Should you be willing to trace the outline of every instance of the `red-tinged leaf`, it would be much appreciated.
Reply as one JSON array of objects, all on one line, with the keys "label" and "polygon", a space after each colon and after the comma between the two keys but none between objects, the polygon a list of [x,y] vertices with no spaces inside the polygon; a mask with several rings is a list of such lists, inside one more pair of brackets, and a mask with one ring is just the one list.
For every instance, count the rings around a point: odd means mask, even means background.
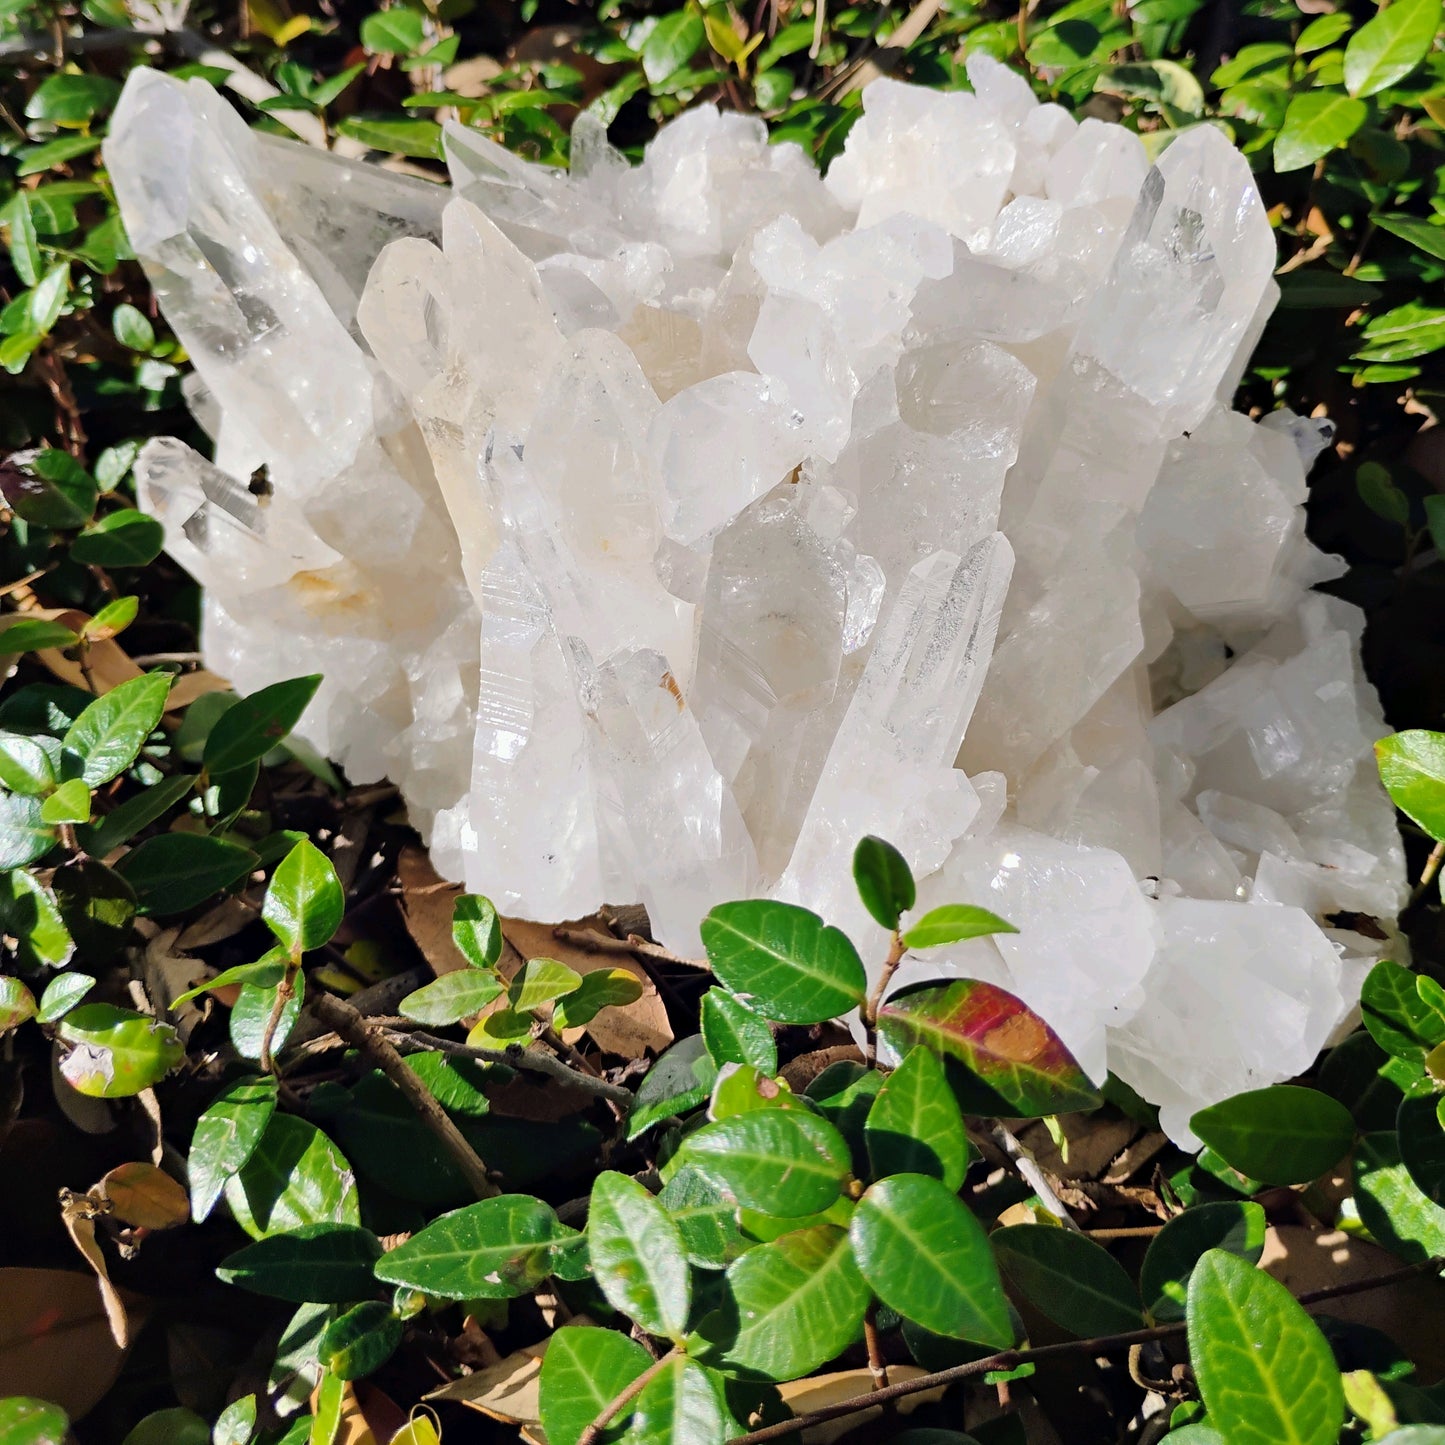
[{"label": "red-tinged leaf", "polygon": [[880,1012],[879,1029],[886,1042],[900,1054],[919,1044],[945,1058],[952,1083],[965,1113],[1011,1117],[1038,1117],[1093,1108],[1101,1101],[1098,1093],[1054,1031],[1015,996],[991,984],[967,979],[943,984],[925,985],[893,997]]}]

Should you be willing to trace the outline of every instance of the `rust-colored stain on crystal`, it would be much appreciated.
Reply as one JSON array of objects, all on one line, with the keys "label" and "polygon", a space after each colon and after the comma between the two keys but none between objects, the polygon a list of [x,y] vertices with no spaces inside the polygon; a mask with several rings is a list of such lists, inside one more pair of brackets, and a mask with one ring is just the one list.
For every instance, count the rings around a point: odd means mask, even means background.
[{"label": "rust-colored stain on crystal", "polygon": [[679,713],[684,709],[685,701],[680,689],[671,671],[667,669],[662,676],[661,686],[675,699]]}]

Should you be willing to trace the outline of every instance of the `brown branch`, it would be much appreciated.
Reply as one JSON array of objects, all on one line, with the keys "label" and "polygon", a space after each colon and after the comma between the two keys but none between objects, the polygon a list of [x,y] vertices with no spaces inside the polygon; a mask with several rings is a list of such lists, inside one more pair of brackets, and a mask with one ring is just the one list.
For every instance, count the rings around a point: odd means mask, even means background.
[{"label": "brown branch", "polygon": [[578,1445],[597,1445],[606,1429],[623,1409],[633,1401],[660,1372],[681,1355],[680,1349],[674,1348],[656,1360],[614,1397],[585,1429],[578,1440]]},{"label": "brown branch", "polygon": [[259,1061],[263,1072],[270,1074],[276,1072],[273,1051],[274,1042],[286,1005],[294,997],[296,979],[300,966],[292,962],[277,985],[271,1008],[264,1026],[260,1042]]},{"label": "brown branch", "polygon": [[[1185,1334],[1188,1325],[1184,1321],[1124,1333],[1065,1341],[1023,1350],[1005,1350],[979,1360],[894,1383],[838,1403],[732,1438],[726,1445],[759,1445],[877,1405],[885,1405],[906,1396],[973,1379],[997,1370],[1012,1370],[1023,1364],[1075,1353],[1100,1354]],[[1374,1278],[1337,1285],[1297,1296],[1303,1307],[1384,1287],[1445,1265],[1445,1258],[1436,1257]]]},{"label": "brown branch", "polygon": [[870,1065],[876,1062],[876,1027],[878,1014],[886,991],[903,959],[905,947],[900,930],[894,928],[890,949],[878,978],[861,1011],[861,1018],[865,1032],[865,1056]]},{"label": "brown branch", "polygon": [[697,969],[707,970],[711,967],[707,960],[692,959],[677,954],[632,932],[622,939],[590,929],[579,929],[557,926],[552,931],[557,940],[596,952],[639,956]]},{"label": "brown branch", "polygon": [[310,1010],[320,1021],[358,1049],[367,1060],[381,1070],[401,1091],[423,1122],[452,1157],[478,1198],[485,1199],[498,1195],[500,1191],[490,1178],[485,1164],[440,1105],[409,1067],[380,1027],[335,996],[319,992],[309,1002]]},{"label": "brown branch", "polygon": [[865,1312],[863,1323],[863,1329],[869,1369],[876,1389],[886,1388],[889,1383],[886,1363],[883,1353],[876,1319],[877,1311],[877,1301],[873,1301]]}]

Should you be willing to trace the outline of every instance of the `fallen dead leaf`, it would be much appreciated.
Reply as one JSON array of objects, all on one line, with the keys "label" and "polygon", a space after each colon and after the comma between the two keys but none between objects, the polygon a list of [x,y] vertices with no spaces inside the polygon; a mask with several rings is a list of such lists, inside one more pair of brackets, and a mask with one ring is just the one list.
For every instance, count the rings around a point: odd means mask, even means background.
[{"label": "fallen dead leaf", "polygon": [[547,1341],[543,1341],[506,1356],[497,1364],[480,1370],[428,1393],[424,1398],[429,1401],[446,1401],[463,1404],[497,1421],[508,1424],[533,1425],[540,1422],[538,1399],[539,1378]]},{"label": "fallen dead leaf", "polygon": [[810,1084],[832,1064],[840,1062],[863,1062],[862,1051],[854,1044],[842,1044],[802,1054],[785,1064],[779,1074],[795,1094],[802,1094]]},{"label": "fallen dead leaf", "polygon": [[408,932],[437,976],[469,967],[468,961],[452,940],[452,918],[456,900],[464,891],[461,885],[442,879],[433,868],[426,850],[416,845],[402,848],[398,861],[398,880],[401,890],[402,913]]},{"label": "fallen dead leaf", "polygon": [[124,1302],[109,1277],[108,1265],[97,1239],[94,1221],[95,1204],[83,1194],[62,1200],[62,1220],[77,1249],[95,1273],[114,1343],[122,1351],[130,1344],[130,1324]]},{"label": "fallen dead leaf", "polygon": [[[846,1401],[875,1388],[871,1373],[866,1367],[779,1384],[779,1393],[794,1415],[801,1415]],[[825,1445],[881,1416],[882,1406],[874,1406],[808,1428],[802,1432],[803,1445]],[[938,1401],[944,1393],[944,1386],[902,1398],[894,1403],[899,1414],[907,1414],[921,1405]],[[890,1384],[921,1377],[928,1372],[915,1365],[889,1365],[888,1378]]]},{"label": "fallen dead leaf", "polygon": [[95,1187],[94,1193],[110,1201],[113,1214],[124,1223],[149,1229],[168,1229],[187,1223],[190,1211],[188,1193],[177,1181],[153,1164],[129,1162],[110,1170]]}]

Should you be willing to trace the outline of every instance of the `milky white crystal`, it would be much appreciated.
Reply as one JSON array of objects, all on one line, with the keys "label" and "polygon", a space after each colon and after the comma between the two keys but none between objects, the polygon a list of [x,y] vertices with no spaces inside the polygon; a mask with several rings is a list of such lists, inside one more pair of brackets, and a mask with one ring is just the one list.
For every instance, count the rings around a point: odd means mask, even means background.
[{"label": "milky white crystal", "polygon": [[[214,465],[174,440],[152,442],[137,465],[143,502],[165,523],[168,549],[206,585],[206,658],[244,690],[302,671],[326,675],[306,728],[356,781],[393,776],[439,867],[518,914],[554,919],[640,898],[666,943],[694,951],[700,916],[725,899],[771,894],[824,912],[879,960],[887,943],[855,897],[849,856],[867,831],[899,845],[920,878],[920,905],[975,900],[1010,918],[1020,932],[939,950],[901,976],[974,975],[1013,989],[1054,1024],[1094,1078],[1110,1069],[1154,1101],[1179,1140],[1198,1106],[1302,1070],[1346,1016],[1377,943],[1348,927],[1360,914],[1390,923],[1404,896],[1401,849],[1369,756],[1385,725],[1359,665],[1359,613],[1310,589],[1340,570],[1303,538],[1305,475],[1329,427],[1281,412],[1257,422],[1229,411],[1229,399],[1276,297],[1272,235],[1246,162],[1212,126],[1185,130],[1153,160],[1128,130],[1037,103],[1020,77],[974,56],[971,93],[938,93],[878,79],[827,178],[753,119],[701,106],[670,123],[631,167],[588,114],[577,119],[570,176],[534,166],[455,126],[446,135],[450,189],[255,135],[204,82],[133,72],[105,149],[130,235],[196,371],[195,408],[215,437]],[[264,464],[268,494],[245,483]]]}]

